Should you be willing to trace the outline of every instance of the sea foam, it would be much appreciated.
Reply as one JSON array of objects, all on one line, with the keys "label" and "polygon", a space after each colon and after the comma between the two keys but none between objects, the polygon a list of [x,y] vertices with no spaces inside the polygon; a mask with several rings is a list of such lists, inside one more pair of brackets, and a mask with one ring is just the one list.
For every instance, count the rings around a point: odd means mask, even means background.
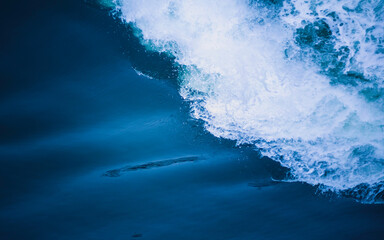
[{"label": "sea foam", "polygon": [[289,168],[291,177],[295,180],[322,186],[322,189],[357,193],[360,188],[364,188],[365,194],[359,198],[363,201],[377,202],[382,189],[384,177],[384,164],[383,59],[383,1],[295,1],[195,0],[120,0],[114,2],[122,20],[132,25],[142,42],[149,50],[168,53],[183,70],[179,75],[180,93],[190,103],[192,116],[204,121],[206,129],[215,136],[234,140],[241,144],[252,144],[265,155]]}]

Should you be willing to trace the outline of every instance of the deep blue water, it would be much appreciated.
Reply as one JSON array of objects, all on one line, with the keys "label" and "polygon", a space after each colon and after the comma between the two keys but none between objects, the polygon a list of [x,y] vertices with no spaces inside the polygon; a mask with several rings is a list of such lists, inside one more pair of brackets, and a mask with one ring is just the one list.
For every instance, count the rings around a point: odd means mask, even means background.
[{"label": "deep blue water", "polygon": [[[0,164],[0,239],[246,239],[381,239],[384,232],[384,205],[361,204],[352,199],[317,193],[316,187],[299,183],[283,183],[271,181],[284,175],[285,170],[272,160],[260,157],[251,146],[236,147],[234,142],[216,138],[205,131],[201,123],[191,118],[188,104],[179,96],[177,83],[172,74],[176,70],[160,55],[150,54],[140,58],[140,51],[144,51],[126,28],[104,11],[86,4],[82,1],[68,0],[67,1],[11,2],[1,6],[4,12],[1,16],[2,34],[0,49]],[[137,75],[133,67],[145,72],[145,64],[168,70],[168,74],[152,79]]]}]

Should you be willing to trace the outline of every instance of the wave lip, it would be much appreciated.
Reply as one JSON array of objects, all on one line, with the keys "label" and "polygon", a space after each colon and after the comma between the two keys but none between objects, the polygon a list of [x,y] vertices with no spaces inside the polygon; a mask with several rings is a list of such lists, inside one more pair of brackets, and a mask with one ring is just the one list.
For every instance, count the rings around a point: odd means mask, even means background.
[{"label": "wave lip", "polygon": [[375,15],[383,6],[376,4],[346,1],[324,0],[319,4],[289,1],[273,6],[268,1],[218,0],[207,1],[199,0],[153,0],[143,1],[121,0],[116,3],[122,20],[133,25],[143,45],[152,51],[164,52],[175,58],[176,63],[183,69],[179,77],[181,95],[190,102],[192,116],[205,122],[205,128],[215,136],[234,140],[241,144],[254,144],[262,153],[289,168],[294,179],[316,185],[321,185],[322,189],[354,193],[353,189],[364,187],[371,199],[378,198],[370,194],[381,188],[384,177],[384,102],[383,77],[382,26],[382,19]]}]

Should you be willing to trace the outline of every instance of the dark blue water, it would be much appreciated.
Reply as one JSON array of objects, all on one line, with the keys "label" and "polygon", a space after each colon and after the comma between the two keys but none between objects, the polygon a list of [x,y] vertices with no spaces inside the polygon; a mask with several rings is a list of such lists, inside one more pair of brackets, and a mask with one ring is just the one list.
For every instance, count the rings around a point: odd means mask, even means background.
[{"label": "dark blue water", "polygon": [[[3,4],[1,19],[0,71],[1,75],[0,98],[0,239],[238,239],[381,239],[384,232],[384,206],[357,203],[352,199],[317,194],[316,188],[305,184],[275,182],[271,180],[281,178],[286,172],[278,164],[266,158],[262,158],[250,147],[236,147],[234,142],[215,138],[205,131],[200,123],[190,118],[188,103],[182,102],[174,76],[176,69],[159,54],[139,55],[143,51],[128,30],[104,11],[86,4],[82,1],[66,1],[12,2]],[[166,69],[165,74],[152,79],[137,75],[133,67],[145,72],[145,65]]]}]

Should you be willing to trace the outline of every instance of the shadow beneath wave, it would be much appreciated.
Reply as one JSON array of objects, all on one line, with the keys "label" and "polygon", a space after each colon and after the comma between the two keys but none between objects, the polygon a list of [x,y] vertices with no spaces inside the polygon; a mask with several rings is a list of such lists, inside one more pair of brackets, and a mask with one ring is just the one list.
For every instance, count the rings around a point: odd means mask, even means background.
[{"label": "shadow beneath wave", "polygon": [[145,170],[155,168],[164,167],[176,164],[184,163],[189,162],[195,162],[201,160],[203,160],[203,158],[195,156],[190,156],[192,157],[185,157],[170,159],[146,163],[132,166],[127,166],[117,169],[110,170],[104,173],[103,176],[108,177],[120,177],[124,172],[141,170]]}]

